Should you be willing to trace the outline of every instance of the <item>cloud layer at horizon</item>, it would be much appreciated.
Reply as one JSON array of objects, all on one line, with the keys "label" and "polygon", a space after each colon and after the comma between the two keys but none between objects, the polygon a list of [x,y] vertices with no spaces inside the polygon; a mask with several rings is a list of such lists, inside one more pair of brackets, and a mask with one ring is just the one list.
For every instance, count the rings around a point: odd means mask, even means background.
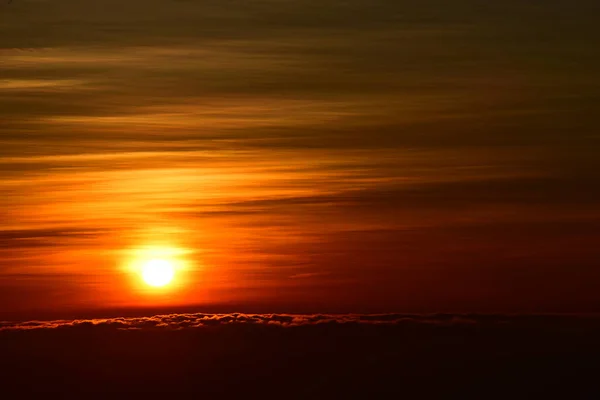
[{"label": "cloud layer at horizon", "polygon": [[463,398],[480,398],[482,393],[503,397],[544,397],[562,392],[581,399],[597,393],[595,361],[600,353],[597,339],[600,328],[599,316],[434,314],[324,315],[236,314],[171,314],[152,317],[22,323],[0,326],[0,353],[2,357],[3,394],[13,397],[55,394],[62,398],[77,398],[93,396],[162,398],[166,395],[269,398],[284,396],[291,398],[405,395],[437,398],[456,394]]},{"label": "cloud layer at horizon", "polygon": [[563,329],[568,326],[570,330],[581,330],[600,329],[600,315],[552,314],[446,314],[442,313],[430,314],[273,314],[226,313],[222,314],[194,313],[178,313],[141,317],[124,317],[46,321],[4,322],[0,321],[0,332],[65,329],[77,331],[81,330],[144,331],[155,331],[189,330],[230,325],[249,326],[265,326],[285,328],[325,325],[338,326],[342,329],[346,325],[378,325],[392,327],[408,328],[420,326],[427,328],[443,327],[477,329],[478,327],[492,330],[509,328],[515,330],[538,329]]}]

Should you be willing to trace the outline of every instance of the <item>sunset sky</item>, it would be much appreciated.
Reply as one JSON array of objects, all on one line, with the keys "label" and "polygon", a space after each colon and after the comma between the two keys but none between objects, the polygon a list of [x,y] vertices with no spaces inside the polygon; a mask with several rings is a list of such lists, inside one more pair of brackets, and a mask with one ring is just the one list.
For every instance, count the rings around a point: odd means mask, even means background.
[{"label": "sunset sky", "polygon": [[[600,311],[600,60],[597,0],[410,1],[404,0],[15,0],[0,5],[0,317],[120,309],[195,307],[199,310],[256,310],[260,312],[571,312]],[[164,288],[151,288],[141,281],[137,265],[153,258],[167,259],[177,267],[173,283]]]}]

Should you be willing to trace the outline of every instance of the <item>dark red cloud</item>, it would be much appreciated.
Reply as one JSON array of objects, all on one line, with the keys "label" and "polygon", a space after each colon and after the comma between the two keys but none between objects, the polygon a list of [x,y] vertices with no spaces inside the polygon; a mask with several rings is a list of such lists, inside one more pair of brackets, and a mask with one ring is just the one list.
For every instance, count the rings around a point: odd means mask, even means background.
[{"label": "dark red cloud", "polygon": [[532,329],[557,326],[564,326],[600,329],[600,317],[592,315],[515,315],[493,314],[402,314],[398,313],[380,314],[260,314],[235,313],[221,314],[199,313],[183,313],[179,314],[167,314],[148,317],[126,317],[46,321],[0,322],[0,331],[20,331],[62,329],[69,330],[86,329],[145,330],[173,330],[196,329],[207,327],[235,325],[264,325],[276,327],[302,327],[328,324],[333,326],[356,325],[378,325],[392,327],[403,327],[419,325],[426,326],[469,327],[493,327],[510,326],[516,329]]},{"label": "dark red cloud", "polygon": [[150,317],[62,321],[5,322],[0,329],[0,392],[8,398],[51,395],[57,398],[94,398],[99,395],[114,398],[308,398],[381,398],[405,396],[412,398],[540,398],[557,394],[573,399],[593,398],[597,393],[594,362],[600,355],[600,318],[595,316],[435,314],[326,315],[252,314],[173,314]]}]

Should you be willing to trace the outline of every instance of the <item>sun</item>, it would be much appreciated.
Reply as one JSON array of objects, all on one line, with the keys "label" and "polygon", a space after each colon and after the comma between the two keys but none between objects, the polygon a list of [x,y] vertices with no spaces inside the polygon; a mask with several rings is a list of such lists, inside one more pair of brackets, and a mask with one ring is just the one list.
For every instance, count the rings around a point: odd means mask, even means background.
[{"label": "sun", "polygon": [[124,250],[125,255],[122,266],[124,272],[129,275],[132,289],[140,295],[157,295],[166,294],[173,295],[190,284],[190,272],[192,268],[192,263],[189,257],[194,252],[190,249],[180,247],[169,243],[147,244],[147,245]]},{"label": "sun", "polygon": [[175,275],[175,268],[172,262],[164,259],[152,259],[144,263],[142,267],[141,275],[144,282],[148,285],[154,287],[163,287],[171,283]]}]

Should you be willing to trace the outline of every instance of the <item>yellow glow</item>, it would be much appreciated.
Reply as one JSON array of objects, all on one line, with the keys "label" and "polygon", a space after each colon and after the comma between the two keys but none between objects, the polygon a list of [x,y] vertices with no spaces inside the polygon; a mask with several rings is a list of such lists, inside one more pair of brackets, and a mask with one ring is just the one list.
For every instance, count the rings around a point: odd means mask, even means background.
[{"label": "yellow glow", "polygon": [[163,259],[152,259],[145,263],[142,269],[142,277],[145,283],[154,287],[162,287],[168,285],[173,279],[175,275],[175,269],[173,265],[170,261]]},{"label": "yellow glow", "polygon": [[[190,249],[180,247],[175,244],[167,243],[153,243],[142,247],[132,248],[124,251],[125,256],[122,265],[123,271],[128,273],[131,278],[132,289],[140,295],[147,295],[171,293],[172,294],[186,287],[189,282],[189,276],[190,264],[189,257],[191,253]],[[154,233],[158,232],[158,228]]]}]

